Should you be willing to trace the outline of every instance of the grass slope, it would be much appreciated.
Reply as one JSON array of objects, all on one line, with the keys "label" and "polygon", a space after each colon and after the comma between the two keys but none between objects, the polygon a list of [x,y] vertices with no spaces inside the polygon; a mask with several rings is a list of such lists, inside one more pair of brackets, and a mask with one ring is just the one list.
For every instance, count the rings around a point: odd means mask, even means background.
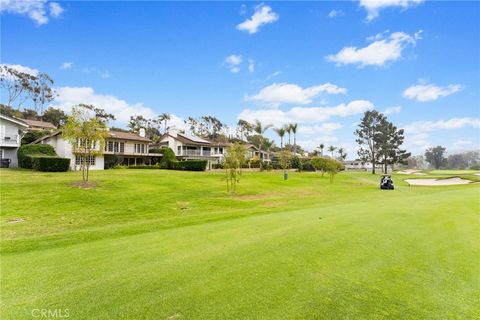
[{"label": "grass slope", "polygon": [[[332,186],[317,174],[292,174],[289,181],[283,182],[279,173],[246,173],[241,182],[241,196],[226,196],[221,174],[131,170],[95,172],[93,178],[100,186],[93,190],[79,190],[68,185],[79,177],[74,174],[48,174],[2,170],[2,223],[1,298],[0,319],[30,319],[32,308],[69,309],[71,319],[287,319],[291,318],[346,319],[473,319],[479,317],[479,194],[479,185],[410,188],[399,179],[395,180],[399,188],[393,192],[377,190],[377,177],[362,173],[340,174]],[[26,221],[12,224],[4,222],[20,216]],[[34,189],[43,180],[43,187]]]}]

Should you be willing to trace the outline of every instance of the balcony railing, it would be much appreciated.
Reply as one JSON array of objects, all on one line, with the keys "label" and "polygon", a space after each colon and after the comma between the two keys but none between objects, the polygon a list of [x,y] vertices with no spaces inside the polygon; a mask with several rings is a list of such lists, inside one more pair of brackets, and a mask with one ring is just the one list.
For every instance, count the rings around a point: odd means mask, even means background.
[{"label": "balcony railing", "polygon": [[19,144],[19,136],[17,135],[7,135],[9,136],[4,136],[0,138],[0,144],[4,146],[18,146]]}]

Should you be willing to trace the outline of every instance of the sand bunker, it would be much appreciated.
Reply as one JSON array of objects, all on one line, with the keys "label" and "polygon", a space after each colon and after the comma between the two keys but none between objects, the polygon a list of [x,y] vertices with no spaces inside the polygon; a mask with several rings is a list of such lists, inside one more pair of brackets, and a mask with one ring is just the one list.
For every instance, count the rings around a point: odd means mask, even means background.
[{"label": "sand bunker", "polygon": [[418,170],[412,169],[408,169],[406,170],[395,172],[398,174],[408,174],[421,175],[425,175],[425,173],[418,172],[420,171]]},{"label": "sand bunker", "polygon": [[404,180],[411,185],[430,186],[438,186],[453,185],[457,185],[468,184],[472,182],[469,180],[458,178],[451,178],[447,179],[410,179]]},{"label": "sand bunker", "polygon": [[475,173],[476,176],[480,176],[480,173]]}]

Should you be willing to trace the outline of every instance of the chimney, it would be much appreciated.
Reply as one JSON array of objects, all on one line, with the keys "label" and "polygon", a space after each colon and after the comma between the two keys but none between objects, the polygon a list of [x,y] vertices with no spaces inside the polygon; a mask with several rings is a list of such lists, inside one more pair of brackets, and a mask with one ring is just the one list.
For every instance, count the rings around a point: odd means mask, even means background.
[{"label": "chimney", "polygon": [[141,137],[145,137],[146,134],[145,129],[146,128],[140,128],[139,130],[139,134]]}]

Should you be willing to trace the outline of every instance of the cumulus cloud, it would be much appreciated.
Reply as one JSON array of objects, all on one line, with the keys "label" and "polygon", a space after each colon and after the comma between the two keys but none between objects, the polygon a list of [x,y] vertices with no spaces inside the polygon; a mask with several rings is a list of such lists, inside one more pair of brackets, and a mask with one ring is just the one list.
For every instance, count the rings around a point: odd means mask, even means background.
[{"label": "cumulus cloud", "polygon": [[46,0],[0,0],[0,13],[7,13],[23,15],[27,16],[31,19],[36,22],[37,25],[42,25],[48,23],[51,17],[58,18],[62,14],[64,10],[59,3],[55,2],[49,2]]},{"label": "cumulus cloud", "polygon": [[246,31],[250,34],[254,34],[254,33],[258,32],[260,27],[266,24],[273,23],[279,19],[279,15],[272,11],[271,7],[264,5],[260,5],[255,8],[255,11],[251,18],[247,19],[243,22],[237,25],[236,28],[241,31]]},{"label": "cumulus cloud", "polygon": [[250,73],[253,73],[255,70],[255,64],[253,59],[251,59],[249,60],[248,69]]},{"label": "cumulus cloud", "polygon": [[463,118],[452,118],[448,120],[428,121],[422,121],[414,122],[408,125],[404,128],[406,132],[413,133],[424,133],[433,131],[437,130],[448,129],[457,129],[467,127],[480,128],[480,118],[473,118],[465,117]]},{"label": "cumulus cloud", "polygon": [[150,108],[143,105],[143,103],[137,103],[131,104],[126,101],[111,95],[99,94],[95,92],[93,88],[89,87],[61,87],[56,89],[58,96],[55,101],[53,106],[69,112],[72,106],[83,103],[87,104],[91,104],[104,109],[108,112],[114,114],[118,122],[122,124],[126,124],[132,115],[142,115],[147,118],[152,118],[156,117],[156,113]]},{"label": "cumulus cloud", "polygon": [[68,69],[72,68],[73,64],[72,62],[64,62],[60,67],[60,69]]},{"label": "cumulus cloud", "polygon": [[415,6],[425,1],[423,0],[360,0],[359,5],[367,10],[367,16],[366,18],[368,22],[378,17],[380,10],[389,7],[399,7],[403,9],[406,9],[412,6]]},{"label": "cumulus cloud", "polygon": [[243,61],[243,59],[242,55],[233,54],[228,56],[224,59],[224,63],[228,70],[229,70],[233,73],[238,73],[240,70],[240,65]]},{"label": "cumulus cloud", "polygon": [[339,129],[343,127],[340,123],[330,122],[332,123],[325,123],[317,125],[305,126],[301,126],[298,128],[298,132],[305,135],[329,134],[330,134]]},{"label": "cumulus cloud", "polygon": [[328,15],[329,18],[333,18],[335,17],[344,15],[344,12],[340,10],[331,10]]},{"label": "cumulus cloud", "polygon": [[312,102],[314,98],[322,93],[335,94],[345,94],[347,90],[336,85],[329,83],[303,88],[296,84],[284,83],[275,83],[260,90],[260,92],[252,96],[247,96],[247,100],[255,101],[275,106],[286,103],[293,104],[307,104]]},{"label": "cumulus cloud", "polygon": [[260,110],[244,109],[237,117],[237,119],[243,119],[250,122],[257,120],[261,121],[263,123],[273,124],[276,126],[280,126],[284,124],[295,122],[296,123],[312,123],[325,121],[334,116],[343,117],[347,117],[352,115],[359,114],[374,108],[374,106],[371,102],[364,100],[354,100],[347,104],[340,104],[334,107],[295,107],[285,111],[278,109],[258,109]]},{"label": "cumulus cloud", "polygon": [[325,60],[336,63],[337,66],[352,64],[362,67],[371,65],[376,66],[385,66],[388,62],[393,62],[401,58],[403,50],[410,45],[415,45],[417,40],[421,39],[421,30],[412,36],[403,32],[395,32],[388,35],[388,32],[379,34],[373,37],[368,38],[367,40],[374,41],[367,46],[362,48],[354,47],[345,47],[336,54],[327,56]]},{"label": "cumulus cloud", "polygon": [[406,98],[410,99],[414,99],[421,102],[432,101],[436,100],[441,97],[445,97],[455,93],[462,89],[462,85],[458,84],[451,84],[447,86],[443,87],[432,84],[420,84],[416,85],[413,85],[404,90],[403,95]]},{"label": "cumulus cloud", "polygon": [[388,108],[383,111],[383,114],[388,115],[398,113],[400,113],[401,109],[401,106],[396,106]]}]

